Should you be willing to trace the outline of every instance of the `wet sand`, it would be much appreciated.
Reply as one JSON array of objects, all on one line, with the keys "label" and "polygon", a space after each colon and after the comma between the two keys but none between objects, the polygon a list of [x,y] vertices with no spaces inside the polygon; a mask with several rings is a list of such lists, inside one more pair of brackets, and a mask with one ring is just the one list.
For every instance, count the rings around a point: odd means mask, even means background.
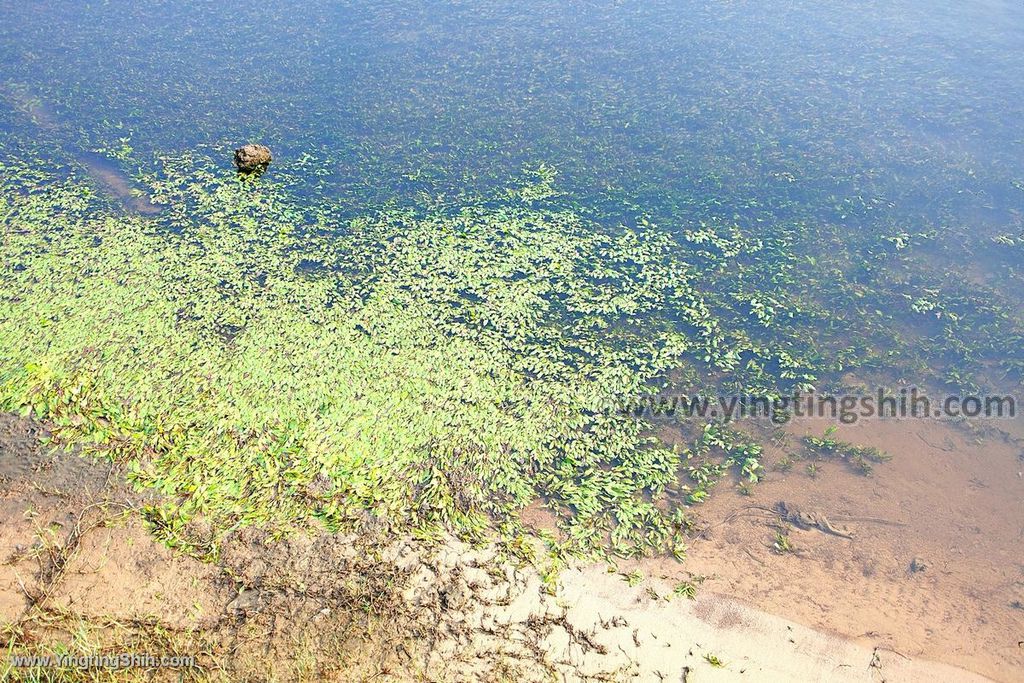
[{"label": "wet sand", "polygon": [[[754,608],[727,597],[704,592],[695,601],[654,599],[642,588],[626,589],[621,578],[594,567],[577,574],[569,573],[565,578],[564,599],[571,604],[567,619],[576,626],[595,624],[593,641],[605,646],[609,652],[627,652],[637,665],[637,681],[789,681],[830,683],[899,681],[903,683],[932,682],[980,683],[991,679],[946,664],[908,656],[883,646],[850,640],[824,630],[813,629]],[[628,625],[617,630],[599,627],[613,617],[626,621]],[[652,581],[662,594],[671,587],[667,583]]]},{"label": "wet sand", "polygon": [[146,194],[133,183],[127,175],[120,170],[114,162],[97,154],[80,152],[77,156],[77,160],[85,169],[90,177],[110,195],[118,200],[129,210],[142,215],[150,216],[158,214],[162,211],[162,207],[153,203]]},{"label": "wet sand", "polygon": [[[894,456],[866,478],[837,461],[818,462],[816,477],[806,473],[806,461],[796,461],[789,472],[770,471],[767,479],[753,488],[753,496],[741,496],[722,481],[706,504],[694,509],[700,525],[711,528],[704,538],[693,541],[685,564],[659,557],[621,566],[672,582],[695,574],[708,576],[700,591],[729,595],[754,608],[790,619],[825,633],[841,634],[868,648],[880,647],[909,657],[941,661],[1009,683],[1024,679],[1024,469],[1019,443],[993,430],[978,431],[930,421],[876,421],[840,428],[836,437],[860,445],[877,446]],[[815,530],[791,530],[789,537],[795,552],[781,554],[771,549],[778,517],[752,506],[771,507],[779,500],[826,514],[836,525],[853,531],[853,540]],[[788,425],[789,447],[766,450],[766,468],[797,448],[799,435],[821,435],[831,421],[803,421]],[[924,560],[924,571],[910,569],[915,557]]]}]

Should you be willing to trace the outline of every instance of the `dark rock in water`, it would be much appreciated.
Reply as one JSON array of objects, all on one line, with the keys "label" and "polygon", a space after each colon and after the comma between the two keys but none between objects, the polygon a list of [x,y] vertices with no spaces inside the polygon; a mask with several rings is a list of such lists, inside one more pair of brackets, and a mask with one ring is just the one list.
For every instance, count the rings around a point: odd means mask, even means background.
[{"label": "dark rock in water", "polygon": [[272,155],[270,149],[264,145],[254,144],[248,144],[235,150],[234,155],[234,162],[239,171],[243,173],[248,173],[265,170],[272,160]]}]

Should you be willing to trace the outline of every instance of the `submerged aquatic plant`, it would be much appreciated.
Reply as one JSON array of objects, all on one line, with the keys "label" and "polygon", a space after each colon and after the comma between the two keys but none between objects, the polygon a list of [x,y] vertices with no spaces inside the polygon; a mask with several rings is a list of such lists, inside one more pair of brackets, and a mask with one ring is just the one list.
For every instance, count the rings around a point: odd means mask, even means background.
[{"label": "submerged aquatic plant", "polygon": [[[881,463],[888,462],[892,456],[876,447],[860,446],[834,438],[835,426],[828,428],[821,437],[805,436],[802,440],[807,449],[819,457],[838,458],[848,463],[861,474],[868,475],[873,471],[872,463]],[[811,463],[807,466],[808,474],[815,476],[817,467]]]},{"label": "submerged aquatic plant", "polygon": [[[620,555],[666,546],[672,537],[669,519],[646,495],[658,496],[677,476],[680,455],[647,437],[644,423],[613,410],[626,397],[650,392],[649,382],[691,348],[709,343],[699,332],[686,336],[671,326],[636,328],[626,323],[656,314],[672,302],[699,299],[684,263],[671,261],[671,241],[653,228],[605,232],[566,209],[534,206],[549,193],[531,191],[496,206],[469,202],[457,211],[418,215],[396,210],[345,222],[331,203],[309,204],[288,193],[284,183],[243,184],[216,176],[191,158],[171,160],[150,185],[154,198],[171,208],[160,223],[116,212],[85,192],[77,179],[42,178],[29,165],[7,164],[1,183],[7,211],[0,305],[0,407],[53,421],[58,439],[125,461],[135,481],[166,496],[147,516],[152,526],[168,543],[194,547],[186,532],[198,518],[221,530],[252,523],[288,526],[315,516],[334,528],[362,524],[451,530],[477,537],[494,527],[514,535],[518,510],[541,495],[561,511],[570,550],[593,550],[607,532]],[[736,461],[751,475],[752,463]]]},{"label": "submerged aquatic plant", "polygon": [[[556,191],[554,169],[541,164],[497,194],[445,203],[431,198],[415,211],[388,206],[352,219],[353,207],[309,191],[309,177],[322,178],[323,166],[309,155],[255,183],[239,184],[198,153],[169,157],[143,181],[154,201],[169,208],[155,221],[124,214],[79,174],[66,178],[32,157],[32,143],[5,139],[0,184],[5,232],[0,251],[0,406],[52,420],[59,439],[126,462],[136,481],[166,496],[146,516],[167,542],[193,547],[197,519],[220,531],[251,522],[285,527],[315,518],[333,527],[367,525],[411,528],[422,537],[436,537],[443,528],[476,537],[496,528],[507,539],[521,532],[517,511],[541,496],[562,521],[566,550],[607,549],[623,557],[660,548],[685,555],[685,534],[672,505],[701,503],[724,475],[739,477],[743,492],[762,478],[762,446],[725,424],[697,422],[692,446],[680,452],[651,439],[648,425],[618,408],[666,385],[668,373],[682,368],[692,376],[770,399],[852,365],[888,361],[871,344],[908,353],[872,309],[893,304],[845,279],[855,252],[810,253],[807,225],[783,223],[753,233],[734,221],[706,217],[673,234],[642,214],[612,226]],[[826,437],[804,442],[814,452],[841,456],[865,472],[886,455]],[[965,358],[981,356],[948,325],[969,315],[972,299],[953,300],[940,294],[942,332]],[[882,261],[924,239],[895,228],[872,243]],[[825,290],[848,304],[831,311],[817,300]]]}]

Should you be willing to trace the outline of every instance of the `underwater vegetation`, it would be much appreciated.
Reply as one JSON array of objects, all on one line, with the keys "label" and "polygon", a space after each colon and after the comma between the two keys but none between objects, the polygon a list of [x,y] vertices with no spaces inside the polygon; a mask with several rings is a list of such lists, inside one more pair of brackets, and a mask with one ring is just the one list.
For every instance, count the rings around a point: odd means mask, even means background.
[{"label": "underwater vegetation", "polygon": [[[846,372],[973,390],[999,381],[1019,386],[1024,366],[1020,305],[1024,188],[1017,124],[1022,80],[998,75],[1023,72],[1018,52],[987,44],[981,24],[964,39],[975,48],[976,70],[950,57],[947,23],[874,3],[869,11],[836,3],[797,3],[807,25],[783,26],[767,41],[760,25],[788,19],[749,2],[733,13],[684,3],[606,3],[581,20],[564,2],[454,4],[445,12],[413,11],[409,3],[271,3],[197,8],[182,33],[163,3],[114,2],[55,18],[9,2],[12,19],[0,31],[5,87],[23,111],[0,111],[0,407],[52,420],[58,440],[128,463],[137,483],[163,493],[148,519],[165,541],[199,553],[215,552],[217,536],[241,524],[359,526],[517,536],[519,510],[539,497],[559,516],[562,534],[550,543],[571,552],[685,552],[686,506],[700,504],[723,477],[737,480],[745,493],[762,477],[762,447],[730,424],[694,422],[688,447],[669,448],[652,438],[650,425],[616,410],[624,402],[671,386],[776,398],[800,389],[839,387]],[[241,182],[224,168],[232,145],[252,138],[273,144],[275,165],[257,182]],[[825,437],[804,444],[817,455],[842,458],[866,472],[881,456]],[[270,40],[269,27],[281,35],[273,65],[231,50],[241,37]],[[133,183],[103,178],[68,149],[116,160]],[[161,213],[143,217],[111,193],[138,192]],[[107,60],[95,57],[127,21],[133,38]],[[252,71],[266,74],[266,100],[248,109]],[[921,20],[929,27],[905,54],[891,51]],[[22,135],[26,113],[37,127]]]},{"label": "underwater vegetation", "polygon": [[[828,428],[821,437],[811,436],[804,436],[802,442],[811,453],[821,458],[838,458],[849,464],[862,474],[869,475],[873,470],[872,463],[883,463],[891,460],[891,455],[875,447],[857,445],[834,438],[836,428],[833,426]],[[817,470],[813,462],[807,465],[809,474]]]},{"label": "underwater vegetation", "polygon": [[[456,213],[415,215],[395,210],[337,225],[330,205],[313,206],[289,196],[283,182],[253,184],[217,177],[204,159],[171,158],[150,185],[153,198],[169,208],[160,223],[114,210],[79,177],[59,178],[17,161],[2,164],[5,227],[0,308],[0,407],[53,421],[56,439],[127,462],[135,482],[162,492],[167,500],[149,512],[150,521],[170,544],[188,545],[183,532],[194,519],[220,531],[251,522],[283,527],[315,517],[332,526],[363,524],[483,533],[495,522],[516,529],[515,512],[540,495],[566,511],[567,546],[589,550],[611,530],[613,547],[624,552],[664,543],[671,525],[643,492],[656,494],[677,477],[681,457],[644,434],[644,426],[611,410],[623,396],[647,391],[647,383],[691,348],[709,354],[720,342],[704,318],[686,266],[671,259],[671,241],[652,229],[605,234],[569,210],[533,206],[548,191],[545,177],[518,187],[502,205],[468,204]],[[679,302],[695,306],[684,320],[695,332],[634,330],[622,323]]]},{"label": "underwater vegetation", "polygon": [[[555,169],[540,164],[494,195],[412,210],[390,206],[354,219],[336,199],[313,199],[296,189],[318,162],[312,158],[252,183],[225,173],[202,151],[164,157],[159,172],[139,176],[151,198],[167,209],[157,218],[125,212],[117,200],[95,191],[87,168],[46,168],[33,144],[23,140],[0,164],[4,237],[0,252],[0,408],[49,420],[57,441],[126,463],[134,481],[163,495],[147,512],[148,523],[169,544],[205,556],[216,552],[217,537],[240,525],[261,524],[282,531],[318,520],[332,528],[405,529],[427,536],[449,529],[472,539],[495,533],[512,542],[523,533],[517,512],[540,497],[559,517],[562,536],[548,540],[558,552],[632,554],[659,551],[684,556],[687,518],[682,508],[702,502],[723,476],[754,485],[762,475],[762,446],[731,426],[712,421],[694,426],[692,446],[669,448],[651,437],[650,425],[619,410],[623,401],[662,389],[679,373],[710,387],[738,386],[770,396],[814,383],[837,367],[807,324],[812,319],[800,289],[772,293],[771,316],[733,291],[712,286],[713,276],[731,268],[755,283],[783,278],[795,261],[787,233],[751,237],[734,228],[702,226],[685,234],[693,250],[640,214],[631,226],[594,223],[558,190]],[[826,436],[804,442],[813,451],[867,464],[885,457]],[[845,362],[871,364],[871,350],[851,349]]]}]

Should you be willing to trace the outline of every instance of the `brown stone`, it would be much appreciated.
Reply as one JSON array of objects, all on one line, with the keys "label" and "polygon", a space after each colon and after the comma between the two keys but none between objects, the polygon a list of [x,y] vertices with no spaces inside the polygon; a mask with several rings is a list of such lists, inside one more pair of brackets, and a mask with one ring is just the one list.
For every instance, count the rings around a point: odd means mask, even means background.
[{"label": "brown stone", "polygon": [[264,145],[256,144],[247,144],[235,150],[234,155],[234,162],[239,171],[243,173],[248,173],[265,170],[272,160],[272,155],[270,149]]}]

